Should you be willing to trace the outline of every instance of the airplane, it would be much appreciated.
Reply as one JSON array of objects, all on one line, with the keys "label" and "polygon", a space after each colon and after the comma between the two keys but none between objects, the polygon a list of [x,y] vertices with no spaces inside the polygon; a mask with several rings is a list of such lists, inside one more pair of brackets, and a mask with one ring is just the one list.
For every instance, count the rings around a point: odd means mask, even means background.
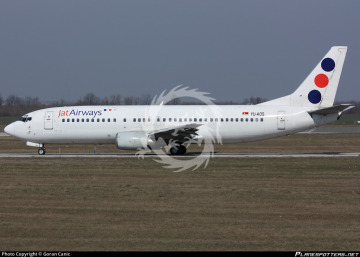
[{"label": "airplane", "polygon": [[46,153],[45,145],[62,143],[69,144],[115,144],[119,150],[156,149],[169,146],[170,155],[182,155],[186,153],[188,143],[194,143],[210,138],[222,143],[238,143],[268,139],[292,134],[313,129],[318,126],[335,121],[340,118],[343,112],[353,107],[349,104],[333,105],[347,51],[347,46],[333,46],[326,54],[301,84],[292,94],[255,105],[217,105],[217,111],[213,111],[213,105],[157,105],[121,106],[77,106],[46,108],[29,113],[5,127],[4,131],[8,134],[26,142],[28,146],[38,147],[38,154],[42,155]]}]

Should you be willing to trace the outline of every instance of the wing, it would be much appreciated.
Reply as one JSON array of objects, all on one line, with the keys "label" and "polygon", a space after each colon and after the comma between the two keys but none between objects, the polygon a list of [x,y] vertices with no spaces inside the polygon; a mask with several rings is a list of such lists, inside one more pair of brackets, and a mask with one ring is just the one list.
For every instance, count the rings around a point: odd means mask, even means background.
[{"label": "wing", "polygon": [[187,124],[164,129],[151,132],[149,135],[154,137],[157,141],[159,139],[163,139],[168,145],[171,139],[173,141],[182,143],[192,139],[199,134],[195,133],[198,131],[198,127],[202,125],[203,124],[199,124],[193,123],[191,124]]}]

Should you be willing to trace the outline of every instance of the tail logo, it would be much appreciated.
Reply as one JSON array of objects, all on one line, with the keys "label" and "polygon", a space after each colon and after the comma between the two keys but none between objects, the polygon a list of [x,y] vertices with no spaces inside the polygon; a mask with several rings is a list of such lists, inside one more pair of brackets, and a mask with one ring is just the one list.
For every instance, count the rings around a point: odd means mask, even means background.
[{"label": "tail logo", "polygon": [[[327,75],[321,73],[316,76],[314,80],[315,85],[319,88],[324,88],[328,85],[329,81],[329,79]],[[329,58],[325,58],[321,63],[321,67],[325,72],[329,72],[333,71],[335,67],[335,63],[333,59]],[[319,91],[315,89],[315,90],[310,91],[308,95],[308,100],[313,104],[317,104],[321,101],[322,97],[321,93]]]},{"label": "tail logo", "polygon": [[335,67],[335,63],[333,59],[329,58],[325,58],[322,62],[321,65],[322,69],[327,72],[328,72],[332,71]]},{"label": "tail logo", "polygon": [[327,86],[329,81],[328,77],[324,74],[318,74],[315,78],[315,85],[320,88],[323,88]]}]

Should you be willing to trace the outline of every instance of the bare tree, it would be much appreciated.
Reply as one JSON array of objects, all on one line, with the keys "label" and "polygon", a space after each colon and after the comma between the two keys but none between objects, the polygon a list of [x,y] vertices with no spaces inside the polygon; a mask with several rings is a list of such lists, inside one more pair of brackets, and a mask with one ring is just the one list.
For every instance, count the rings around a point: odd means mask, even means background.
[{"label": "bare tree", "polygon": [[1,107],[3,103],[3,99],[0,93],[0,107]]},{"label": "bare tree", "polygon": [[264,102],[269,101],[265,98],[259,97],[251,97],[246,99],[241,103],[244,105],[254,105]]},{"label": "bare tree", "polygon": [[120,94],[116,94],[118,95],[111,95],[110,98],[110,105],[121,105],[122,103],[122,98]]},{"label": "bare tree", "polygon": [[133,105],[134,103],[134,97],[132,96],[128,97],[125,97],[124,100],[124,104],[127,105]]},{"label": "bare tree", "polygon": [[172,101],[171,99],[168,103],[165,104],[168,105],[180,105],[182,102],[180,98],[175,95],[173,95],[172,97]]},{"label": "bare tree", "polygon": [[12,94],[8,96],[5,102],[6,105],[9,106],[19,106],[23,105],[23,99],[19,97]]},{"label": "bare tree", "polygon": [[83,97],[82,102],[85,105],[98,105],[100,103],[100,99],[96,95],[92,93],[89,93],[87,94]]},{"label": "bare tree", "polygon": [[109,105],[109,102],[108,97],[105,97],[100,101],[101,105]]},{"label": "bare tree", "polygon": [[24,105],[28,107],[33,106],[38,106],[40,103],[38,97],[33,97],[35,98],[28,96],[23,100]]},{"label": "bare tree", "polygon": [[150,105],[152,101],[152,96],[151,98],[150,94],[145,94],[147,95],[143,95],[140,99],[140,103],[138,104],[146,105]]}]

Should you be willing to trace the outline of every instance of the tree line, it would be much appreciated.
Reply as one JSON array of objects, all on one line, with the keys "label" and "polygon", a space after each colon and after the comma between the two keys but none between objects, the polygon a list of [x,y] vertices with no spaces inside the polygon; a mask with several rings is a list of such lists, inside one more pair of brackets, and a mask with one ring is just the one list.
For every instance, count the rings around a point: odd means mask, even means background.
[{"label": "tree line", "polygon": [[[153,97],[148,94],[141,96],[123,96],[119,94],[115,94],[108,97],[101,98],[92,93],[88,93],[76,101],[70,102],[63,99],[57,101],[45,102],[40,101],[38,97],[32,97],[28,96],[24,97],[20,97],[13,94],[9,95],[7,98],[3,98],[0,93],[0,116],[20,116],[26,113],[43,108],[67,106],[102,105],[147,105],[151,104]],[[246,105],[254,105],[268,100],[266,98],[258,97],[250,97],[240,102],[229,101],[215,102],[215,104],[224,105],[235,105],[239,104]],[[174,96],[172,100],[165,104],[172,105],[177,105],[182,104],[186,105],[195,104],[205,104],[201,102],[191,101],[185,101],[178,97]],[[346,113],[360,113],[360,101],[350,101],[349,103],[356,107]]]}]

